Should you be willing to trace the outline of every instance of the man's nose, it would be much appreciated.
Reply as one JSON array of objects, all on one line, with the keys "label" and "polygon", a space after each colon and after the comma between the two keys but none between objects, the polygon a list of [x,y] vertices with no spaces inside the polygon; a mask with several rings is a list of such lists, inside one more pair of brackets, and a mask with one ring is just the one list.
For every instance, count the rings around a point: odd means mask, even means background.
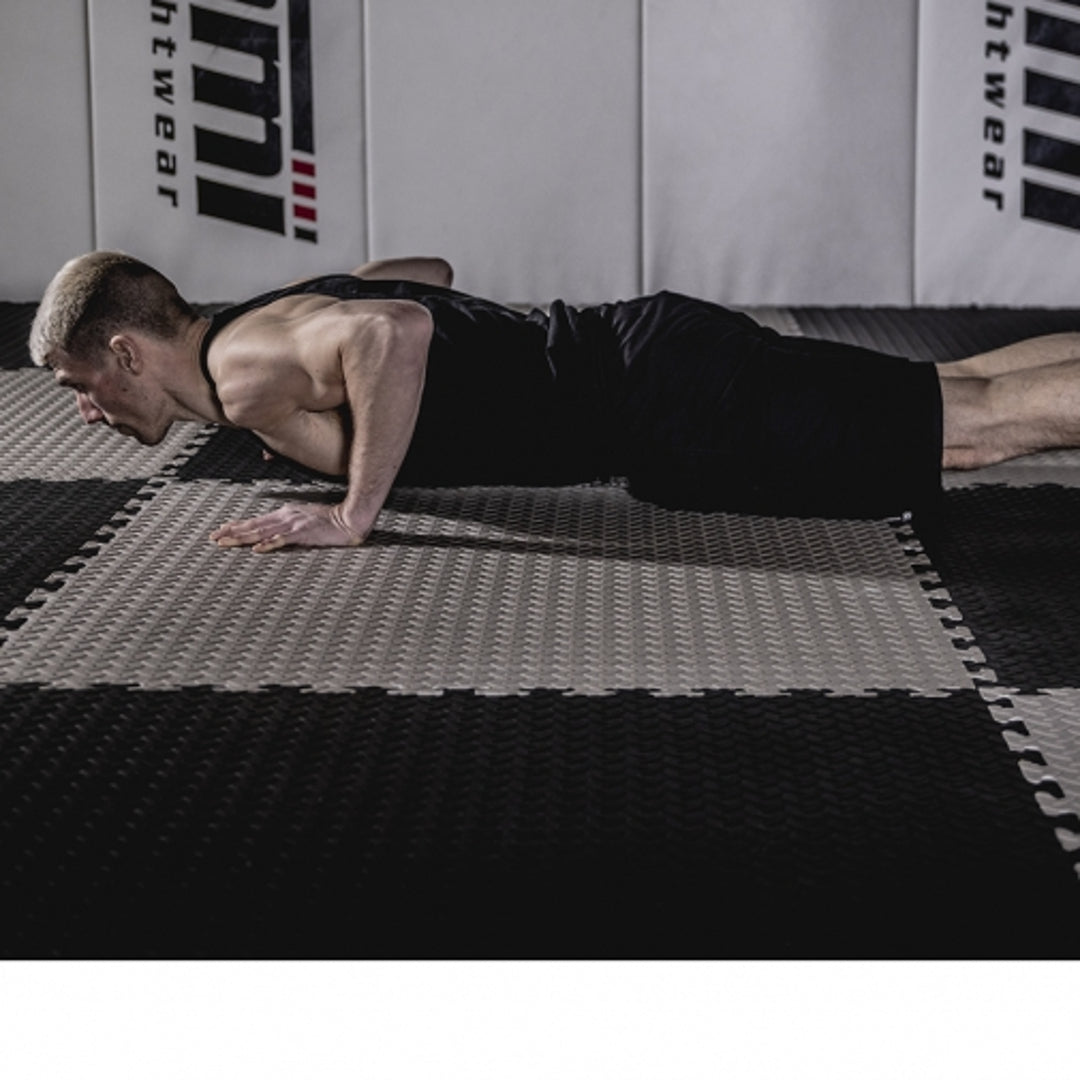
[{"label": "man's nose", "polygon": [[85,393],[79,392],[77,395],[77,402],[79,411],[82,418],[87,424],[91,424],[99,422],[104,419],[104,414],[90,399]]}]

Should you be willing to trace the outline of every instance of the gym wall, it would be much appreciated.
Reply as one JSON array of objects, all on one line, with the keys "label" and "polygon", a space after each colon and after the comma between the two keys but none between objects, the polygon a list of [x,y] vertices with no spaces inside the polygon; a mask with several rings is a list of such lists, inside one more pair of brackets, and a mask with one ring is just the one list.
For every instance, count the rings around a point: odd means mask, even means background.
[{"label": "gym wall", "polygon": [[670,287],[736,304],[1074,304],[1080,257],[1080,4],[1073,0],[1005,4],[981,0],[543,0],[6,0],[0,10],[0,133],[7,151],[0,166],[0,297],[35,298],[64,257],[92,247],[121,247],[162,266],[194,300],[228,300],[291,278],[395,254],[442,253],[456,265],[460,287],[512,302],[594,301]]},{"label": "gym wall", "polygon": [[981,304],[1075,306],[1080,300],[1080,0],[1045,0],[1026,4],[987,0],[921,0],[920,21],[917,175],[916,301],[928,304]]},{"label": "gym wall", "polygon": [[0,258],[0,299],[36,300],[53,272],[69,257],[94,246],[86,12],[82,0],[6,0],[0,7]]}]

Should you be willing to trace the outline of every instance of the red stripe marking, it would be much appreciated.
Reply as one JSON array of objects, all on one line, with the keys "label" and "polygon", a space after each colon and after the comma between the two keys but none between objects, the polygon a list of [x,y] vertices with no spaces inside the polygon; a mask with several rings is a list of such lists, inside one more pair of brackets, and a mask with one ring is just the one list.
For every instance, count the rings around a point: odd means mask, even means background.
[{"label": "red stripe marking", "polygon": [[307,220],[315,221],[317,217],[315,208],[296,204],[294,204],[294,213],[296,217]]},{"label": "red stripe marking", "polygon": [[292,189],[294,195],[314,200],[316,197],[316,189],[313,185],[305,184],[297,182],[293,182]]},{"label": "red stripe marking", "polygon": [[302,175],[311,176],[315,176],[315,168],[314,163],[311,163],[293,159],[292,164],[293,171]]}]

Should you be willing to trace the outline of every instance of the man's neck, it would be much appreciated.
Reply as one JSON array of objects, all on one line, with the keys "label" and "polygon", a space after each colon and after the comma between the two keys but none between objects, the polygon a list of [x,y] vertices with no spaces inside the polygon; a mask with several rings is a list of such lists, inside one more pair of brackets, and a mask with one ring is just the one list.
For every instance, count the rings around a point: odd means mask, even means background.
[{"label": "man's neck", "polygon": [[210,326],[210,318],[196,317],[191,321],[175,344],[173,378],[169,391],[178,408],[178,419],[199,420],[220,424],[228,423],[222,411],[214,388],[203,368],[201,356],[202,345]]}]

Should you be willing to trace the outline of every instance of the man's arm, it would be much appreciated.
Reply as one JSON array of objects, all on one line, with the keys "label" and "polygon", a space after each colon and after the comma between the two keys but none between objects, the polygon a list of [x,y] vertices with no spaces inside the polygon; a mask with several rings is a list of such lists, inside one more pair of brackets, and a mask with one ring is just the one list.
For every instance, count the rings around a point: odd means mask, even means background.
[{"label": "man's arm", "polygon": [[404,280],[450,288],[453,281],[453,270],[449,262],[442,258],[430,257],[411,257],[376,260],[366,263],[352,271],[352,275],[373,280]]},{"label": "man's arm", "polygon": [[407,453],[416,424],[425,377],[427,356],[435,325],[429,311],[418,303],[400,301],[386,304],[388,310],[370,318],[361,334],[349,342],[342,361],[352,430],[348,467],[348,491],[341,509],[342,520],[348,530],[362,539],[370,532]]},{"label": "man's arm", "polygon": [[361,543],[371,530],[409,447],[418,412],[434,322],[426,308],[408,300],[338,302],[293,321],[301,325],[286,333],[272,324],[261,329],[267,341],[292,338],[270,364],[239,361],[217,383],[223,406],[230,420],[257,433],[271,449],[324,472],[348,473],[348,492],[340,505],[290,503],[269,514],[224,525],[210,535],[221,546],[250,546],[259,554],[287,546],[347,546]]}]

